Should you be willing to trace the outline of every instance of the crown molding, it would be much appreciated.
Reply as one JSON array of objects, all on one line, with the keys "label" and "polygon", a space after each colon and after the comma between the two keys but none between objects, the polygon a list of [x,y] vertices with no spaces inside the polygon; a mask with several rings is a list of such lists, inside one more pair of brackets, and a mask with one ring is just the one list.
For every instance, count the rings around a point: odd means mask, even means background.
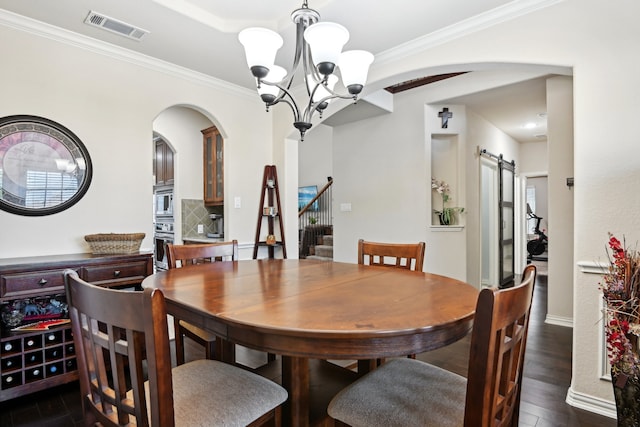
[{"label": "crown molding", "polygon": [[[4,10],[0,9],[0,25],[4,26],[85,50],[199,84],[208,86],[234,95],[255,99],[256,92],[223,80],[117,46]],[[393,62],[498,24],[565,1],[566,0],[518,0],[466,20],[444,28],[387,50],[376,55],[375,66]]]},{"label": "crown molding", "polygon": [[564,0],[517,0],[494,9],[457,23],[433,32],[387,50],[376,55],[375,60],[376,65],[394,62],[429,49],[482,30],[533,12],[566,1]]},{"label": "crown molding", "polygon": [[196,84],[203,85],[226,92],[232,95],[255,99],[255,92],[214,77],[198,72],[127,49],[70,31],[8,11],[0,9],[0,25],[11,28],[54,41],[78,48],[107,57],[142,67],[154,71],[189,81]]}]

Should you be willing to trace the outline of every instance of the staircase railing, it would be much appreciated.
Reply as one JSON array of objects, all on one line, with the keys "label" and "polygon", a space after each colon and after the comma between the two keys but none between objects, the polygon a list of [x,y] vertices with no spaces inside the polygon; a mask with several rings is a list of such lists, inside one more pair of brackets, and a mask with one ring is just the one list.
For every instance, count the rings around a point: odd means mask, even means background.
[{"label": "staircase railing", "polygon": [[308,204],[301,208],[298,214],[299,234],[299,258],[305,258],[309,255],[313,255],[315,251],[315,246],[321,243],[320,239],[325,235],[332,235],[333,224],[332,209],[332,189],[333,179],[328,176],[328,182]]}]

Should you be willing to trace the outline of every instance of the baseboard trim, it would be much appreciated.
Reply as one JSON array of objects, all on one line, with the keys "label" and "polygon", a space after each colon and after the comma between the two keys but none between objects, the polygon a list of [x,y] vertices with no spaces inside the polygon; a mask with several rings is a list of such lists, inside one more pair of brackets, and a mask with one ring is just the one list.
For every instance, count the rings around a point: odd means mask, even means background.
[{"label": "baseboard trim", "polygon": [[547,314],[545,321],[546,324],[561,326],[566,327],[573,328],[573,318],[569,318],[565,317],[549,315]]},{"label": "baseboard trim", "polygon": [[617,418],[615,402],[606,400],[589,395],[577,392],[570,387],[567,392],[566,403],[573,407],[581,409],[604,416],[615,419]]}]

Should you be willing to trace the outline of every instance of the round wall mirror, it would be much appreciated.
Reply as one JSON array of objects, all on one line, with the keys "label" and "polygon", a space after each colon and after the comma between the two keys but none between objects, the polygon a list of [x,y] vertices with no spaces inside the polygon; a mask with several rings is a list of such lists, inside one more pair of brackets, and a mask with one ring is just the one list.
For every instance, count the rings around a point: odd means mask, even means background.
[{"label": "round wall mirror", "polygon": [[90,157],[86,148],[77,136],[67,128],[53,121],[41,117],[25,115],[15,115],[0,118],[0,209],[19,215],[38,216],[53,214],[69,208],[81,199],[89,187],[92,176],[92,166]]}]

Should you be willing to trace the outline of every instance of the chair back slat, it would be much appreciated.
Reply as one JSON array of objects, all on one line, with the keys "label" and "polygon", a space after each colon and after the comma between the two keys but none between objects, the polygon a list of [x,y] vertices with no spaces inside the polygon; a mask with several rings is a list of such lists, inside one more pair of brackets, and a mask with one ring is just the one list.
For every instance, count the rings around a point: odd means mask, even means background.
[{"label": "chair back slat", "polygon": [[[167,327],[166,309],[163,294],[158,290],[131,291],[115,290],[95,286],[80,279],[75,271],[68,269],[65,273],[65,284],[79,371],[83,410],[89,425],[98,422],[105,426],[122,426],[127,425],[148,426],[153,425],[174,426],[173,400],[171,374],[171,360]],[[145,382],[148,378],[148,397],[145,390]]]},{"label": "chair back slat", "polygon": [[424,259],[426,244],[423,242],[409,244],[370,242],[360,239],[358,242],[358,264],[402,268],[410,270],[419,271],[423,270]]},{"label": "chair back slat", "polygon": [[521,283],[516,287],[505,289],[483,289],[480,293],[477,304],[471,341],[465,409],[465,426],[487,427],[492,426],[517,426],[519,417],[520,395],[526,343],[536,272],[535,266],[529,265],[524,270]]},{"label": "chair back slat", "polygon": [[167,244],[167,253],[168,265],[170,269],[185,266],[220,261],[238,261],[238,244],[237,240],[225,242],[219,242],[208,244],[195,244],[181,245]]}]

